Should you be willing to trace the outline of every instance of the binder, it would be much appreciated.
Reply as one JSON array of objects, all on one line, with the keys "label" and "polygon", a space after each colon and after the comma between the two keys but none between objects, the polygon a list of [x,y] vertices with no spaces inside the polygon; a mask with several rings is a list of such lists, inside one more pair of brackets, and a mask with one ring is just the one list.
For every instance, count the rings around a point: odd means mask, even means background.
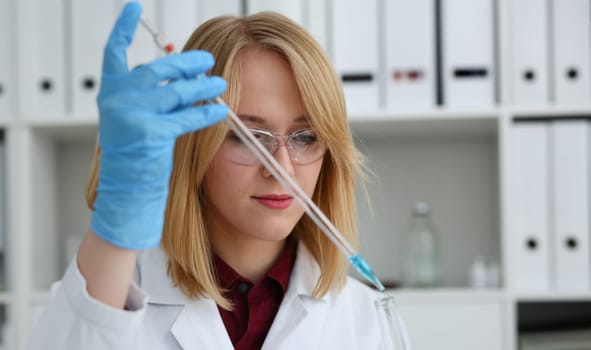
[{"label": "binder", "polygon": [[554,275],[555,287],[560,290],[591,290],[591,273],[590,236],[591,229],[589,214],[591,213],[589,180],[591,175],[589,169],[590,163],[589,150],[591,139],[591,133],[588,121],[582,120],[555,121],[552,129],[553,145],[553,208],[554,212],[553,245],[555,261],[554,268]]},{"label": "binder", "polygon": [[382,22],[385,26],[386,67],[385,71],[386,89],[386,106],[390,108],[421,107],[432,107],[436,105],[435,91],[435,2],[431,0],[416,0],[412,1],[392,0],[385,3],[385,18]]},{"label": "binder", "polygon": [[252,14],[263,11],[272,11],[280,13],[288,17],[306,29],[323,48],[327,49],[327,22],[326,18],[327,14],[327,0],[250,0],[248,3],[248,14]]},{"label": "binder", "polygon": [[512,159],[511,164],[514,170],[514,180],[511,191],[516,194],[515,201],[514,221],[515,225],[509,237],[509,251],[511,271],[510,276],[511,285],[520,290],[546,290],[550,288],[551,266],[550,232],[551,228],[549,217],[550,180],[549,175],[550,161],[550,127],[548,122],[515,122],[512,127]]},{"label": "binder", "polygon": [[495,78],[496,74],[494,56],[494,17],[493,0],[446,0],[441,2],[442,58],[443,79],[442,104],[448,107],[481,106],[491,106],[495,100]]},{"label": "binder", "polygon": [[341,78],[345,97],[348,110],[374,110],[379,107],[378,56],[378,40],[379,36],[378,13],[378,0],[363,1],[349,0],[341,0],[332,2],[329,16],[331,39],[331,52],[335,69]]},{"label": "binder", "polygon": [[200,0],[199,3],[198,14],[198,18],[199,24],[207,20],[217,16],[228,15],[235,16],[239,16],[243,14],[242,6],[240,1],[232,0],[218,0],[214,1],[206,0]]},{"label": "binder", "polygon": [[326,50],[328,50],[327,25],[327,0],[307,0],[304,22],[304,26],[308,31],[320,45],[322,47]]},{"label": "binder", "polygon": [[176,0],[173,7],[169,2],[160,1],[157,12],[158,16],[157,22],[162,31],[175,46],[177,51],[181,51],[187,41],[195,29],[203,22],[214,17],[222,15],[240,15],[242,10],[239,1],[231,0],[220,0],[216,1],[198,0]]},{"label": "binder", "polygon": [[280,13],[286,16],[303,26],[304,24],[304,3],[308,3],[308,0],[250,0],[248,3],[248,13],[251,14],[263,11],[272,11]]},{"label": "binder", "polygon": [[540,104],[549,102],[549,68],[548,64],[549,48],[549,36],[548,5],[547,1],[531,0],[515,0],[510,2],[511,20],[511,46],[513,67],[511,72],[513,102],[517,104]]},{"label": "binder", "polygon": [[20,38],[23,49],[23,54],[19,62],[27,67],[28,72],[20,81],[23,93],[26,97],[26,103],[21,104],[21,113],[26,116],[48,118],[63,117],[66,110],[66,78],[64,58],[65,52],[65,40],[64,35],[65,29],[64,0],[29,0],[22,3],[24,15],[19,18],[24,22],[20,26],[22,33]]},{"label": "binder", "polygon": [[6,267],[5,262],[6,264],[5,239],[6,241],[8,227],[6,218],[8,217],[7,208],[7,193],[6,189],[7,173],[7,167],[5,163],[7,160],[5,153],[5,147],[4,140],[0,132],[0,256],[4,256],[4,260],[0,260],[0,285],[5,285]]},{"label": "binder", "polygon": [[555,88],[554,97],[556,103],[588,102],[591,98],[590,55],[591,48],[590,41],[591,22],[589,18],[591,11],[591,4],[586,0],[552,0],[552,8],[553,24],[554,84]]},{"label": "binder", "polygon": [[177,51],[180,51],[192,33],[196,28],[198,24],[198,8],[199,2],[196,0],[176,0],[173,6],[163,0],[159,2],[157,12],[158,16],[156,20],[161,31],[166,34],[166,36],[171,43],[175,45]]},{"label": "binder", "polygon": [[17,36],[14,31],[15,25],[14,20],[15,16],[15,12],[14,8],[15,2],[11,1],[0,1],[0,52],[3,54],[0,54],[0,119],[6,119],[12,117],[15,112],[16,100],[17,96],[16,91],[16,81],[15,74],[16,57],[15,53],[16,41],[15,39]]},{"label": "binder", "polygon": [[115,19],[115,15],[120,8],[115,6],[114,0],[89,1],[69,0],[67,3],[69,24],[67,32],[69,36],[69,45],[70,86],[69,101],[66,101],[75,117],[95,118],[99,115],[96,103],[100,80],[104,47]]}]

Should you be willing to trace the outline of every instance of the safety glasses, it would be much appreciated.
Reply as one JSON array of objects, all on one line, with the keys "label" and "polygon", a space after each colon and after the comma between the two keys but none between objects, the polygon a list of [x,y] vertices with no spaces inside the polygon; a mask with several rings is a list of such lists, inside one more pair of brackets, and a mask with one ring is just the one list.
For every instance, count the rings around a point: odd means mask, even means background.
[{"label": "safety glasses", "polygon": [[[268,130],[256,128],[248,129],[260,143],[273,155],[281,145],[285,145],[292,161],[298,164],[303,165],[311,163],[321,158],[325,153],[327,148],[325,143],[319,139],[313,129],[309,128],[297,130],[288,135],[284,135],[272,132]],[[259,161],[256,157],[233,131],[229,131],[227,137],[225,151],[226,159],[235,163],[242,165],[258,165]]]}]

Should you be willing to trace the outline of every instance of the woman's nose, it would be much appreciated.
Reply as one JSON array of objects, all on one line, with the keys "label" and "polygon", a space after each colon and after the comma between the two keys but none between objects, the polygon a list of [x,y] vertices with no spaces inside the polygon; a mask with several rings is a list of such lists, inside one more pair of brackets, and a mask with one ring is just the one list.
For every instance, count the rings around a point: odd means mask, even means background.
[{"label": "woman's nose", "polygon": [[[294,170],[294,164],[291,157],[287,144],[282,142],[277,147],[273,155],[277,161],[286,171],[289,176],[293,177],[295,173]],[[263,174],[266,178],[273,175],[263,166]]]}]

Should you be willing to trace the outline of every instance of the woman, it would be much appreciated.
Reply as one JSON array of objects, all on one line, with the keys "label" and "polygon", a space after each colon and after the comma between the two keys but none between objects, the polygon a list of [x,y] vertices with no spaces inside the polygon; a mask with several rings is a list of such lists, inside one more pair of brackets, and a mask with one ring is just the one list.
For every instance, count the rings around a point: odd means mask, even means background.
[{"label": "woman", "polygon": [[[354,245],[355,236],[354,178],[360,174],[360,160],[348,129],[342,92],[332,67],[316,43],[301,28],[278,14],[264,13],[243,18],[222,17],[208,21],[195,31],[180,55],[166,57],[128,72],[125,55],[142,11],[138,3],[128,3],[118,19],[105,50],[101,90],[98,100],[100,113],[99,146],[89,183],[88,202],[93,211],[91,223],[76,259],[54,291],[53,300],[35,329],[30,349],[314,349],[379,349],[380,335],[373,303],[377,294],[346,275],[347,261],[264,167],[244,147],[222,121],[228,110],[222,106],[203,102],[220,95],[275,156],[277,160]],[[210,69],[210,77],[194,78]]]}]

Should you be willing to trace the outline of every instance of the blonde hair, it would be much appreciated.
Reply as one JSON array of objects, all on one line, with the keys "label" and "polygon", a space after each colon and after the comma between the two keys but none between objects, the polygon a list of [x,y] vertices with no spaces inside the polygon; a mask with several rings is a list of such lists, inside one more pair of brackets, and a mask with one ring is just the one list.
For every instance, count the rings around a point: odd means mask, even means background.
[{"label": "blonde hair", "polygon": [[[245,48],[269,49],[280,53],[290,64],[304,106],[312,126],[321,138],[326,141],[328,148],[312,199],[344,235],[353,246],[357,246],[355,195],[355,179],[363,174],[362,158],[354,145],[346,118],[346,110],[340,83],[330,62],[317,43],[301,27],[282,15],[270,12],[264,12],[244,17],[218,17],[205,22],[194,31],[182,50],[199,49],[210,51],[217,60],[210,74],[224,77],[228,83],[228,88],[223,98],[233,110],[237,107],[240,94],[240,66],[238,62],[240,54]],[[215,300],[217,304],[227,309],[231,308],[216,281],[211,248],[207,232],[202,183],[210,163],[224,140],[227,128],[223,123],[192,133],[177,138],[161,247],[169,258],[168,272],[175,284],[191,299],[206,295]],[[341,289],[346,279],[348,263],[338,250],[307,216],[303,216],[294,228],[293,233],[310,251],[320,266],[321,276],[313,292],[313,297],[320,298],[333,288]],[[99,151],[97,147],[87,191],[87,200],[91,209],[96,197]]]}]

